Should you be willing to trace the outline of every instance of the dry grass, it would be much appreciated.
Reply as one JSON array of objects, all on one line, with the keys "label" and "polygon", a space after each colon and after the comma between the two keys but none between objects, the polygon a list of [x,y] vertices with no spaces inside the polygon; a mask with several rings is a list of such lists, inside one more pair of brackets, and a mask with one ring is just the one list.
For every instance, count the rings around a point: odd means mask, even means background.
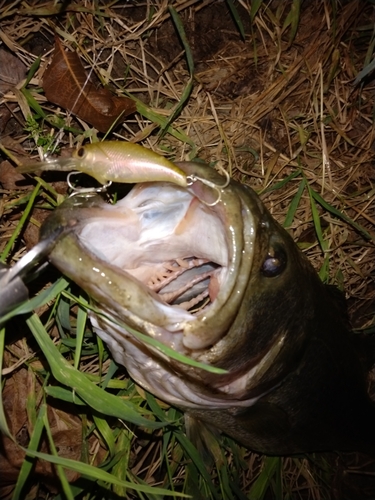
[{"label": "dry grass", "polygon": [[[275,218],[283,225],[286,218],[288,227],[325,281],[336,284],[346,291],[353,326],[373,330],[375,297],[374,208],[374,81],[368,78],[363,85],[353,86],[353,80],[371,56],[374,18],[372,7],[359,0],[344,2],[304,2],[296,37],[290,41],[290,27],[284,25],[291,8],[283,2],[273,2],[260,8],[251,27],[242,9],[247,1],[236,3],[247,33],[246,40],[242,41],[224,3],[197,0],[169,2],[160,0],[138,3],[81,1],[69,4],[66,12],[53,13],[54,4],[31,0],[20,2],[0,2],[2,46],[11,51],[29,69],[40,55],[41,60],[27,87],[47,115],[60,116],[67,125],[81,130],[80,134],[62,131],[39,118],[21,89],[23,82],[7,90],[0,101],[1,109],[9,109],[12,117],[3,132],[1,142],[4,159],[17,162],[36,155],[52,145],[64,149],[98,134],[90,126],[47,101],[40,89],[42,78],[51,57],[55,31],[66,46],[77,51],[89,71],[120,95],[126,91],[139,100],[137,113],[112,134],[115,138],[139,142],[173,159],[186,160],[198,157],[210,163],[220,163],[233,177],[257,190]],[[338,485],[348,470],[356,470],[357,464],[337,465],[335,457],[268,459],[237,448],[234,457],[224,449],[228,470],[235,470],[242,490],[248,493],[267,465],[274,473],[262,492],[250,498],[277,498],[277,491],[283,491],[283,498],[341,498],[342,491]],[[41,218],[35,211],[27,229],[7,253],[7,245],[15,230],[24,206],[23,198],[31,189],[30,184],[22,191],[11,183],[13,173],[7,185],[2,177],[0,250],[10,263],[35,241],[34,228],[40,225]],[[131,472],[150,484],[168,484],[161,471],[161,443],[134,439],[130,454]],[[178,36],[171,22],[168,7],[171,3],[181,16],[193,55],[195,66],[195,84],[188,101],[172,124],[173,133],[160,134],[160,127],[179,104],[189,79],[189,72]],[[25,362],[37,375],[43,371],[39,361],[30,362],[35,352],[32,344],[22,340],[7,348],[7,360],[14,369]],[[330,205],[328,210],[317,203],[322,233],[313,218],[310,193],[306,186],[294,212],[289,211],[303,180]],[[182,483],[189,469],[179,463],[183,452],[171,446],[168,450],[170,472],[176,484]],[[109,360],[99,369],[96,356],[83,358],[81,369],[91,374],[106,373],[110,366]],[[88,457],[102,460],[105,441],[96,430]],[[42,209],[53,195],[53,189],[63,194],[64,184],[52,183],[49,194],[40,196],[37,206]],[[277,189],[279,182],[293,173],[297,174]],[[143,392],[133,388],[133,397],[143,398]],[[132,439],[132,435],[123,433],[119,439]],[[222,480],[217,474],[213,479],[216,485]],[[7,368],[4,377],[11,375],[12,368]],[[336,216],[334,210],[344,214],[344,218]],[[353,227],[353,222],[359,225],[363,232]]]}]

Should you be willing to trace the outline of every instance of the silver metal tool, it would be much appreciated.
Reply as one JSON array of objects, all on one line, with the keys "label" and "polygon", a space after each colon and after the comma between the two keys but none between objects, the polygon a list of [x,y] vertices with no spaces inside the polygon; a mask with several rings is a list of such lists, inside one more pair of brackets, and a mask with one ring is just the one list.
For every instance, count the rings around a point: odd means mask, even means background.
[{"label": "silver metal tool", "polygon": [[47,257],[64,231],[65,230],[61,227],[39,242],[29,251],[12,267],[0,262],[0,323],[2,317],[23,302],[28,299],[29,293],[26,284],[39,275],[44,268],[48,266]]}]

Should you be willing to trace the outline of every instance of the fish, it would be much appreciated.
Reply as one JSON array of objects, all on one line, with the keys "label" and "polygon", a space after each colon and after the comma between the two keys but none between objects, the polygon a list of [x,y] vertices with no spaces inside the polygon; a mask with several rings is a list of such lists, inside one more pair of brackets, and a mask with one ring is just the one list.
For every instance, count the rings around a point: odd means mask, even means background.
[{"label": "fish", "polygon": [[147,180],[171,182],[184,187],[189,183],[184,172],[173,163],[161,155],[138,144],[122,141],[103,141],[80,146],[72,154],[71,158],[58,158],[38,163],[18,166],[17,171],[21,173],[29,173],[38,170],[49,170],[70,171],[75,170],[89,175],[96,179],[99,183],[104,185],[109,182],[126,183],[131,183],[147,182]]},{"label": "fish", "polygon": [[[114,205],[104,202],[100,196],[74,196],[65,201],[43,223],[40,238],[44,239],[58,228],[66,230],[49,255],[51,263],[86,291],[98,312],[92,311],[89,316],[94,329],[107,345],[117,363],[124,366],[134,381],[158,398],[181,409],[189,421],[202,422],[217,429],[253,451],[269,455],[288,455],[335,450],[363,452],[373,456],[375,447],[375,408],[367,390],[367,369],[351,331],[342,297],[322,282],[311,264],[287,231],[276,222],[253,189],[234,180],[220,190],[220,199],[210,204],[216,197],[209,185],[223,186],[221,175],[209,166],[195,162],[180,162],[176,165],[188,175],[206,180],[185,188],[169,182],[152,182],[136,184],[128,194]],[[200,367],[187,365],[133,335],[135,330],[194,360],[223,370],[212,374]]]}]

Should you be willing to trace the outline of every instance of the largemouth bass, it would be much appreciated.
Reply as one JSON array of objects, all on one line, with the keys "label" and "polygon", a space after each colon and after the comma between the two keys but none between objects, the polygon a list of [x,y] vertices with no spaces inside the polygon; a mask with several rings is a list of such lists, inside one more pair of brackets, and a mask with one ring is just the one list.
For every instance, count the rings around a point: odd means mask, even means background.
[{"label": "largemouth bass", "polygon": [[[234,181],[221,191],[220,202],[209,204],[217,196],[207,185],[222,185],[222,179],[216,171],[204,165],[186,162],[176,165],[186,173],[207,180],[208,184],[194,183],[189,190],[171,183],[147,183],[136,185],[126,197],[114,205],[107,204],[98,197],[73,197],[65,201],[45,222],[40,237],[45,238],[59,226],[69,228],[50,254],[51,262],[87,292],[94,304],[106,316],[91,314],[91,320],[96,332],[107,344],[116,362],[126,367],[131,377],[144,388],[163,400],[184,410],[188,416],[208,422],[251,449],[262,453],[284,455],[302,452],[330,450],[354,450],[373,454],[375,446],[375,409],[367,393],[365,373],[349,332],[349,326],[339,300],[320,280],[313,268],[286,231],[274,220],[253,190]],[[172,360],[158,350],[134,337],[130,329],[135,329],[193,359],[226,370],[226,374],[215,374]]]}]

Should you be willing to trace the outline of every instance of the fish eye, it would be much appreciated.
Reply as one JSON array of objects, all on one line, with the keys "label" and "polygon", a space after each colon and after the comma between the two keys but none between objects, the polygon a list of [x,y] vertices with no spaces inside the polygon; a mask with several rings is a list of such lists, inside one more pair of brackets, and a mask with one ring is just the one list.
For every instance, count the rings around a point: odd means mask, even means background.
[{"label": "fish eye", "polygon": [[78,158],[82,158],[81,159],[85,157],[86,151],[84,147],[82,146],[77,150],[76,154]]},{"label": "fish eye", "polygon": [[285,251],[280,247],[270,249],[261,269],[262,274],[266,277],[275,277],[281,274],[285,270],[287,263],[287,257]]}]

